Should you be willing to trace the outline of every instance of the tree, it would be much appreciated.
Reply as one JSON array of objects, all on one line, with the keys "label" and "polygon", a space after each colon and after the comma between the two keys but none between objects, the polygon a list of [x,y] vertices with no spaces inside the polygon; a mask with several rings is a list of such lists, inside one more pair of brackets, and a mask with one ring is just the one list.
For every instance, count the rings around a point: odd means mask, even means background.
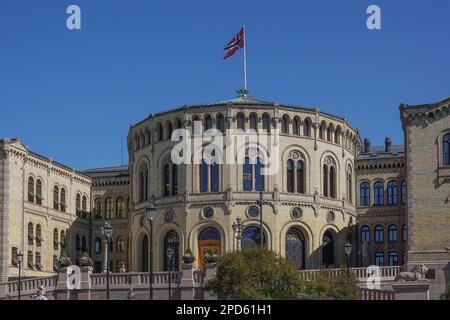
[{"label": "tree", "polygon": [[219,258],[217,264],[217,272],[216,277],[208,282],[205,286],[205,290],[215,292],[220,299],[259,300],[284,299],[291,299],[296,298],[302,287],[302,282],[299,274],[293,265],[273,252],[258,247],[237,252],[227,253]]}]

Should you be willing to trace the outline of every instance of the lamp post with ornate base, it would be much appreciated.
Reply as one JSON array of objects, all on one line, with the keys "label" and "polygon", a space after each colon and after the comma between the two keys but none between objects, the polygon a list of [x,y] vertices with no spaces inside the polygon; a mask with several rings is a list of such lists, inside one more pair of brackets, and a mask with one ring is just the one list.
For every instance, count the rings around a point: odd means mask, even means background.
[{"label": "lamp post with ornate base", "polygon": [[109,247],[109,243],[112,237],[113,232],[113,228],[107,221],[104,226],[101,228],[101,232],[104,237],[105,241],[105,256],[106,276],[106,288],[107,294],[106,299],[109,300],[110,298],[110,283],[109,279],[110,273],[108,253]]},{"label": "lamp post with ornate base", "polygon": [[350,272],[350,257],[352,250],[352,246],[348,240],[347,243],[344,247],[345,251],[345,252],[347,256],[347,276],[349,276]]},{"label": "lamp post with ornate base", "polygon": [[149,299],[153,301],[153,223],[156,218],[157,212],[157,210],[152,201],[152,203],[146,208],[146,216],[149,222],[150,226],[150,243],[149,254],[150,258],[149,277]]},{"label": "lamp post with ornate base", "polygon": [[19,266],[18,283],[18,300],[21,300],[21,270],[23,259],[23,254],[20,250],[17,254],[17,261]]}]

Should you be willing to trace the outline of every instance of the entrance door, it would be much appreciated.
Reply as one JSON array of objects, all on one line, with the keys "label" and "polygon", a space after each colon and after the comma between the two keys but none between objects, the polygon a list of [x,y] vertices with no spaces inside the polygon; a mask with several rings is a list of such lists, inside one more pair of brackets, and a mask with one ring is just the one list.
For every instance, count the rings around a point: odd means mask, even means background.
[{"label": "entrance door", "polygon": [[305,240],[304,236],[302,232],[296,229],[291,229],[286,235],[286,259],[295,265],[299,269],[305,269]]},{"label": "entrance door", "polygon": [[213,228],[205,228],[201,233],[198,239],[198,250],[199,254],[198,261],[198,266],[200,269],[204,269],[204,258],[205,254],[209,251],[213,252],[220,256],[221,252],[221,239],[220,234],[217,229]]}]

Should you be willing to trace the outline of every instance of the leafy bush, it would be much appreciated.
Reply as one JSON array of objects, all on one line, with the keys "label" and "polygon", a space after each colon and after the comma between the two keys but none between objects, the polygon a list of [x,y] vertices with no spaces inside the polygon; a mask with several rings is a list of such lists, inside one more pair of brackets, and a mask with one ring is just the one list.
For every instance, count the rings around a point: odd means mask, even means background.
[{"label": "leafy bush", "polygon": [[360,299],[360,290],[358,286],[358,282],[355,274],[351,272],[348,275],[346,270],[343,267],[337,276],[332,276],[326,269],[319,273],[319,275],[314,279],[305,282],[303,291],[314,299],[321,300],[328,300],[332,299],[339,300],[356,300]]},{"label": "leafy bush", "polygon": [[66,251],[62,251],[59,260],[59,266],[62,268],[70,266],[72,264],[71,261],[71,260]]},{"label": "leafy bush", "polygon": [[85,251],[84,253],[83,251],[80,261],[81,266],[84,267],[90,266],[91,267],[93,266],[93,262],[89,255],[89,253]]},{"label": "leafy bush", "polygon": [[296,298],[302,287],[302,283],[299,273],[292,264],[279,257],[273,252],[258,248],[254,248],[237,252],[228,253],[218,258],[216,278],[211,280],[206,284],[205,289],[216,293],[220,299],[257,300],[286,299],[291,299]]}]

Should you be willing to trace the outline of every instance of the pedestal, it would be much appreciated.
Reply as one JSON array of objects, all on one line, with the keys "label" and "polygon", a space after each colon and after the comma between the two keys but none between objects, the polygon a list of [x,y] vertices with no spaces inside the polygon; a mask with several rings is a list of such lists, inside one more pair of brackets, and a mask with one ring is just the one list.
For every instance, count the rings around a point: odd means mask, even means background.
[{"label": "pedestal", "polygon": [[392,285],[392,287],[395,293],[395,300],[430,300],[429,290],[430,284],[428,280],[419,280],[417,281],[409,281],[397,282]]},{"label": "pedestal", "polygon": [[182,274],[180,284],[181,296],[181,300],[194,300],[195,292],[194,270],[193,264],[192,263],[190,264],[183,264],[182,269]]}]

